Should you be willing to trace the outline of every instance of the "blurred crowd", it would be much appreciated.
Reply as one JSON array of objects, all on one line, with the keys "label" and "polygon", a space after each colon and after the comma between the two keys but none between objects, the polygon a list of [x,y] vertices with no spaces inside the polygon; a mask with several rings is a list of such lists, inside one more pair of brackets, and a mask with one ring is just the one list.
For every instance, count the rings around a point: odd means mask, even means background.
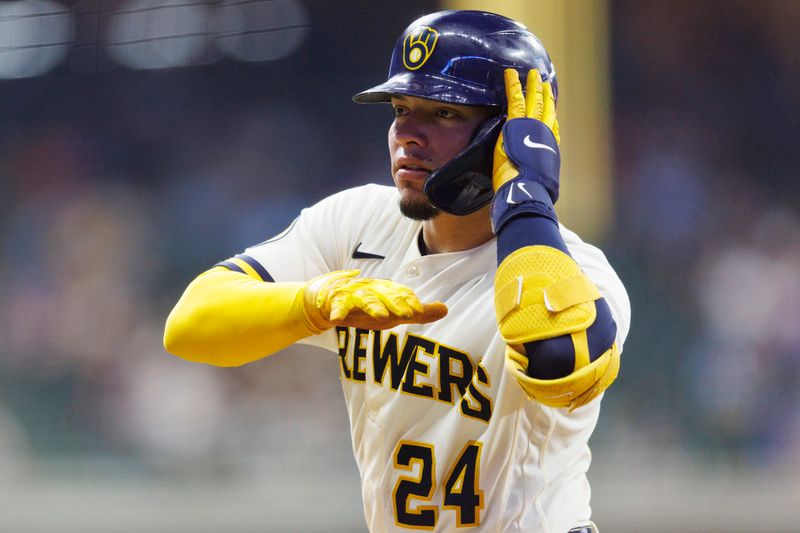
[{"label": "blurred crowd", "polygon": [[706,462],[729,461],[762,465],[800,462],[800,281],[800,189],[798,185],[800,113],[800,45],[795,28],[800,21],[800,4],[788,0],[763,3],[742,0],[730,2],[612,2],[614,39],[613,60],[617,209],[615,230],[607,238],[632,297],[634,318],[617,395],[608,395],[607,402],[619,408],[652,447],[688,447]]},{"label": "blurred crowd", "polygon": [[[311,26],[306,42],[288,59],[246,66],[229,61],[177,70],[135,72],[119,67],[89,73],[60,68],[40,78],[0,81],[0,350],[0,480],[24,462],[52,456],[108,456],[136,467],[169,464],[179,470],[228,468],[238,456],[295,454],[298,448],[282,436],[290,429],[303,437],[305,457],[327,458],[327,441],[348,439],[343,406],[319,400],[339,385],[333,358],[298,348],[243,368],[222,370],[186,363],[166,354],[161,344],[164,318],[190,279],[209,266],[280,231],[307,205],[334,191],[371,181],[390,184],[384,137],[390,111],[354,107],[349,95],[384,76],[389,52],[402,22],[436,6],[419,0],[398,8],[397,17],[377,16],[377,7],[362,1],[336,14],[325,10],[323,2],[307,2]],[[598,446],[625,446],[625,436],[650,446],[682,450],[708,460],[745,461],[760,465],[800,461],[800,188],[797,184],[800,89],[799,3],[791,1],[670,2],[615,0],[612,4],[615,188],[617,201],[614,226],[600,243],[629,289],[634,317],[620,379],[607,397],[597,436]],[[370,20],[370,35],[338,30]],[[317,379],[311,380],[308,365],[320,365]],[[363,61],[346,60],[355,50],[364,55]]]}]

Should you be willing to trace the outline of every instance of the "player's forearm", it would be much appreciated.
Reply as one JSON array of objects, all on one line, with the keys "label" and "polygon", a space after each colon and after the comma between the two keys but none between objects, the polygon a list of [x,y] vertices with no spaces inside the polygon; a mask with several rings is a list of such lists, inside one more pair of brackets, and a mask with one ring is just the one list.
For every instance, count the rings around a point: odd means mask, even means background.
[{"label": "player's forearm", "polygon": [[238,366],[267,356],[301,339],[321,331],[309,322],[303,308],[303,283],[273,283],[257,280],[247,275],[217,267],[202,274],[192,281],[167,319],[164,338],[166,351],[188,360],[220,366]]},{"label": "player's forearm", "polygon": [[568,249],[559,230],[559,227],[554,214],[550,217],[522,209],[516,210],[512,208],[506,212],[507,217],[502,226],[496,233],[497,243],[498,266],[510,254],[516,250],[527,246],[542,245],[553,247],[569,255]]}]

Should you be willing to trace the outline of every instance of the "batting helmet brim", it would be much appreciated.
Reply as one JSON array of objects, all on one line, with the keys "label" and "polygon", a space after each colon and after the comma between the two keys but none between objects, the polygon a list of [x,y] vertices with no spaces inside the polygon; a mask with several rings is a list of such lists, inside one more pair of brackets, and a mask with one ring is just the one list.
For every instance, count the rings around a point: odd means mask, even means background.
[{"label": "batting helmet brim", "polygon": [[498,99],[496,94],[486,86],[475,84],[468,84],[462,79],[449,79],[445,77],[432,75],[423,75],[412,72],[405,72],[393,76],[385,82],[355,95],[352,100],[357,103],[388,103],[392,96],[401,95],[418,97],[462,105],[497,106]]}]

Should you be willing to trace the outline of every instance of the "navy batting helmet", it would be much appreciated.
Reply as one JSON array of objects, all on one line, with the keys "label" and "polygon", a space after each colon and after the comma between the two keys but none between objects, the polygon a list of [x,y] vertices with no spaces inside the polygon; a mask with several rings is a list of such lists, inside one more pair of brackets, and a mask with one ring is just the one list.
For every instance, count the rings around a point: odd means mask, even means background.
[{"label": "navy batting helmet", "polygon": [[463,215],[476,211],[488,203],[492,197],[491,176],[492,150],[504,122],[503,114],[507,106],[503,73],[506,68],[514,68],[519,72],[523,88],[529,69],[538,69],[544,81],[549,81],[557,99],[557,85],[554,67],[542,43],[522,24],[500,15],[479,11],[460,10],[432,13],[416,20],[402,34],[393,49],[388,81],[353,96],[356,103],[389,102],[392,95],[405,95],[464,105],[496,106],[499,113],[477,128],[470,145],[460,154],[430,175],[425,184],[425,192],[432,204],[449,213]]}]

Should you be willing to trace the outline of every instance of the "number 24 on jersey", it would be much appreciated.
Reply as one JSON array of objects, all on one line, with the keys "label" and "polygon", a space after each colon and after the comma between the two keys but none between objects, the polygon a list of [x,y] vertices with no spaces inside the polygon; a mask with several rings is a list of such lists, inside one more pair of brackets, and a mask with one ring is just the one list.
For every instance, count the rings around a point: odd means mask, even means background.
[{"label": "number 24 on jersey", "polygon": [[[417,529],[433,529],[438,519],[439,509],[436,505],[423,505],[432,500],[436,489],[435,469],[435,451],[432,444],[403,440],[398,443],[394,455],[394,468],[413,473],[399,476],[393,491],[393,504],[397,525]],[[456,523],[458,527],[475,526],[480,525],[480,512],[483,507],[483,492],[479,488],[480,458],[482,443],[470,440],[450,467],[443,486],[444,491],[443,508],[456,511]],[[408,503],[418,499],[422,504],[411,510]]]}]

